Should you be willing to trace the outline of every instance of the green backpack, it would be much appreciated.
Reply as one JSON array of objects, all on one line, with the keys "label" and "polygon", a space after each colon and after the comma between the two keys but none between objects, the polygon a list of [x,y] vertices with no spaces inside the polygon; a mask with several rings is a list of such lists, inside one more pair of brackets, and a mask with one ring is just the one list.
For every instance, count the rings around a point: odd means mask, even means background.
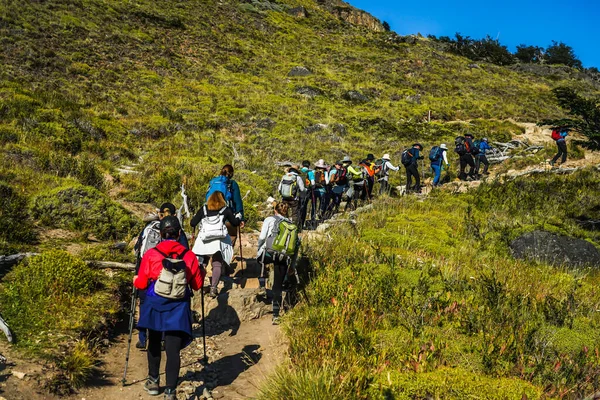
[{"label": "green backpack", "polygon": [[283,218],[278,218],[273,228],[272,234],[267,239],[266,245],[268,250],[291,257],[295,254],[299,243],[298,236],[298,226]]}]

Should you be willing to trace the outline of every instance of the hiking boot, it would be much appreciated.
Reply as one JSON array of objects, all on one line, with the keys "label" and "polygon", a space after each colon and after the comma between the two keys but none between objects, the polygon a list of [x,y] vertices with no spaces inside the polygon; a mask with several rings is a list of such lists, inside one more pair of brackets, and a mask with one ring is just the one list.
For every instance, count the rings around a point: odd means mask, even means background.
[{"label": "hiking boot", "polygon": [[142,342],[138,340],[135,346],[138,350],[139,349],[145,350],[146,348],[146,343],[142,343]]},{"label": "hiking boot", "polygon": [[218,289],[216,287],[212,287],[210,288],[209,297],[214,298],[216,298],[218,295]]},{"label": "hiking boot", "polygon": [[260,286],[258,290],[258,293],[256,293],[260,296],[265,296],[267,294],[266,287],[264,286]]},{"label": "hiking boot", "polygon": [[280,318],[278,317],[273,317],[272,321],[272,325],[279,325],[280,323]]},{"label": "hiking boot", "polygon": [[150,376],[148,376],[146,382],[144,386],[144,390],[145,390],[149,393],[147,394],[154,396],[159,395],[159,378],[153,378]]},{"label": "hiking boot", "polygon": [[164,400],[177,400],[176,391],[176,389],[174,389],[166,388],[164,392]]}]

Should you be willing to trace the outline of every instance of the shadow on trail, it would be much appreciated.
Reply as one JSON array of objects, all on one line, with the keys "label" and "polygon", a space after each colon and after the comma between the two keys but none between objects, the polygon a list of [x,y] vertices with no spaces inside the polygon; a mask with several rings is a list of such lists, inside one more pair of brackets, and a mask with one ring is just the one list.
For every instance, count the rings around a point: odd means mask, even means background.
[{"label": "shadow on trail", "polygon": [[211,310],[206,317],[206,336],[216,336],[231,329],[229,336],[235,336],[239,329],[241,322],[235,309],[228,304],[229,297],[229,293],[222,293],[216,297],[218,303],[217,307]]}]

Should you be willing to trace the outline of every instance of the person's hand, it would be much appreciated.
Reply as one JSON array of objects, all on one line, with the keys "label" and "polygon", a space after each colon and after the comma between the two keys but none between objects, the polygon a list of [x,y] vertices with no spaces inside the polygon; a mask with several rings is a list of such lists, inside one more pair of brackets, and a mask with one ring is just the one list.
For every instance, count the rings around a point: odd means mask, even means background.
[{"label": "person's hand", "polygon": [[135,283],[135,282],[138,277],[138,275],[134,275],[133,278],[132,282]]},{"label": "person's hand", "polygon": [[245,222],[243,221],[242,220],[239,226],[240,226],[240,229],[243,229],[245,226]]}]

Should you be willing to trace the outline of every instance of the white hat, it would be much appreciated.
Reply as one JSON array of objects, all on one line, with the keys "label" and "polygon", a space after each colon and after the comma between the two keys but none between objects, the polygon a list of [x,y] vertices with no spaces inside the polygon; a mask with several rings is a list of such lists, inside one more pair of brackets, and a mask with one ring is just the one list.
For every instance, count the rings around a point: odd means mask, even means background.
[{"label": "white hat", "polygon": [[323,159],[319,159],[315,165],[315,168],[318,168],[327,169],[327,166],[325,164]]},{"label": "white hat", "polygon": [[447,145],[444,143],[443,142],[440,146],[441,149],[447,149]]},{"label": "white hat", "polygon": [[382,158],[384,160],[388,160],[389,162],[390,158],[390,155],[386,153],[387,154],[384,154]]}]

